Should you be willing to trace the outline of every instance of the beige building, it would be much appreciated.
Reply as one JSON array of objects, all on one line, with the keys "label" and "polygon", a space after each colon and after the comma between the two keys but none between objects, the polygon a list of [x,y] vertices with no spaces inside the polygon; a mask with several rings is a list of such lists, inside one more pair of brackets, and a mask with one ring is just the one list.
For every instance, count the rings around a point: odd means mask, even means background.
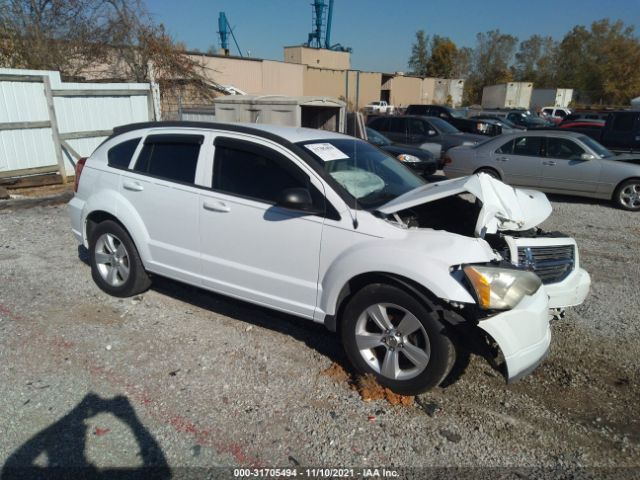
[{"label": "beige building", "polygon": [[284,48],[284,58],[285,62],[290,63],[301,64],[319,68],[325,68],[339,70],[350,70],[350,53],[345,51],[337,51],[325,49],[312,48],[303,46],[290,46]]},{"label": "beige building", "polygon": [[461,103],[464,81],[459,79],[441,79],[349,70],[349,53],[303,47],[285,47],[285,62],[277,61],[191,53],[190,56],[202,64],[206,75],[212,82],[227,87],[231,86],[251,95],[328,96],[346,101],[349,111],[360,109],[372,101],[385,100],[396,106],[405,106],[410,104],[447,103],[457,106]]}]

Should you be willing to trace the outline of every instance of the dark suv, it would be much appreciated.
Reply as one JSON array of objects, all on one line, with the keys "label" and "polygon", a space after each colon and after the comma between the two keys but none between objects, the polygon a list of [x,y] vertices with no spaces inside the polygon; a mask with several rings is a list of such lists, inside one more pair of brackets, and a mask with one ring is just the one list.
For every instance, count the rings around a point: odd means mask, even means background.
[{"label": "dark suv", "polygon": [[367,125],[383,134],[394,142],[418,146],[433,153],[438,158],[442,158],[449,148],[466,144],[472,145],[488,139],[484,136],[461,132],[449,123],[437,117],[410,115],[403,116],[375,118]]},{"label": "dark suv", "polygon": [[463,132],[493,136],[498,135],[502,133],[502,128],[493,122],[489,122],[478,119],[472,119],[466,118],[466,112],[463,110],[455,109],[441,105],[426,105],[414,104],[408,106],[405,112],[408,115],[421,115],[441,118]]}]

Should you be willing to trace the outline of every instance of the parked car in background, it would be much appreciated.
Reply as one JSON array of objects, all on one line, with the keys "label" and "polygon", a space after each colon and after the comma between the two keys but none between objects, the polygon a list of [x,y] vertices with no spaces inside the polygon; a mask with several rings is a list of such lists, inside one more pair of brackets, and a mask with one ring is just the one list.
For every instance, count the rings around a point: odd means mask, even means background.
[{"label": "parked car in background", "polygon": [[492,120],[498,122],[502,125],[502,133],[510,133],[521,130],[526,130],[526,128],[515,124],[509,120],[505,117],[501,117],[497,115],[484,114],[481,114],[470,117],[474,119],[485,120]]},{"label": "parked car in background", "polygon": [[599,142],[608,148],[618,152],[640,152],[640,111],[635,111],[627,110],[625,111],[610,112],[606,119]]},{"label": "parked car in background", "polygon": [[420,115],[441,118],[463,132],[492,136],[498,135],[502,133],[502,126],[495,124],[495,122],[488,122],[484,120],[466,118],[466,110],[462,109],[454,109],[450,107],[441,105],[430,105],[412,104],[407,107],[404,115]]},{"label": "parked car in background", "polygon": [[[640,111],[624,110],[625,111],[603,112],[590,112],[577,114],[586,116],[572,121],[569,120],[574,114],[566,118],[569,118],[558,126],[561,128],[586,134],[593,138],[606,147],[618,153],[640,152]],[[586,118],[589,117],[600,117],[598,118]]]},{"label": "parked car in background", "polygon": [[[141,293],[150,287],[153,273],[320,323],[339,333],[348,358],[361,373],[370,374],[395,392],[413,395],[439,385],[455,365],[458,337],[454,331],[461,327],[479,341],[494,344],[510,381],[528,374],[546,357],[551,339],[548,313],[549,297],[538,275],[503,260],[501,232],[528,232],[550,215],[552,207],[542,192],[516,190],[486,175],[429,184],[379,149],[362,140],[328,131],[268,125],[217,124],[190,122],[163,122],[131,125],[119,128],[88,157],[77,162],[76,192],[68,207],[74,237],[88,249],[92,276],[98,287],[112,296],[125,297]],[[575,292],[568,292],[565,301],[575,300]],[[472,202],[460,195],[474,195]]]},{"label": "parked car in background", "polygon": [[506,119],[518,126],[523,127],[529,130],[532,129],[547,128],[555,126],[554,123],[528,111],[518,110],[516,111],[505,111],[503,115]]},{"label": "parked car in background", "polygon": [[572,132],[552,131],[528,131],[520,133],[504,135],[470,148],[459,147],[449,151],[445,160],[444,173],[451,178],[484,172],[509,184],[534,188],[551,193],[589,197],[610,200],[623,209],[640,212],[640,159],[631,155],[616,155],[588,136]]},{"label": "parked car in background", "polygon": [[426,150],[414,146],[395,143],[380,133],[366,126],[367,139],[370,143],[376,146],[395,157],[410,168],[420,175],[425,176],[434,174],[438,168],[438,162],[433,154]]},{"label": "parked car in background", "polygon": [[588,110],[586,111],[574,111],[570,114],[565,117],[561,123],[570,122],[581,120],[600,120],[605,121],[609,113],[607,112],[601,112]]},{"label": "parked car in background", "polygon": [[571,110],[567,108],[563,107],[552,107],[544,107],[541,109],[541,113],[544,118],[550,121],[555,124],[559,123],[571,114]]},{"label": "parked car in background", "polygon": [[602,136],[602,131],[605,125],[605,120],[596,120],[580,119],[582,120],[564,121],[558,125],[558,129],[580,133],[588,136],[598,141]]},{"label": "parked car in background", "polygon": [[438,158],[442,159],[445,152],[452,147],[465,144],[470,145],[487,140],[487,136],[465,133],[461,132],[446,121],[435,117],[408,115],[394,117],[380,117],[370,120],[368,126],[384,135],[395,142],[418,146],[431,152]]},{"label": "parked car in background", "polygon": [[392,105],[390,105],[385,101],[374,101],[364,107],[364,113],[369,115],[386,114],[391,114],[395,113],[396,108]]}]

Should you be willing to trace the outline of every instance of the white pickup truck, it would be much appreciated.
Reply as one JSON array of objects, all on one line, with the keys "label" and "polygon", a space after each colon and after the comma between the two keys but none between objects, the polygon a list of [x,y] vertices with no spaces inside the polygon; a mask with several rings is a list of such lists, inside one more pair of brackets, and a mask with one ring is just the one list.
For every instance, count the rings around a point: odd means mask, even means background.
[{"label": "white pickup truck", "polygon": [[374,101],[367,105],[364,109],[366,114],[391,114],[395,113],[395,106],[389,104],[385,101]]}]

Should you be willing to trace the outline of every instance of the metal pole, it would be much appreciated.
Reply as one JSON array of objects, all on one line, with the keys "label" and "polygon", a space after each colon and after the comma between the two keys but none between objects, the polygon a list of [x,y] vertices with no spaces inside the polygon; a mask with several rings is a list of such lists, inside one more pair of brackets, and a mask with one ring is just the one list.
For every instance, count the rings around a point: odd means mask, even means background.
[{"label": "metal pole", "polygon": [[59,132],[56,114],[54,104],[50,80],[48,76],[43,76],[44,91],[49,115],[49,120],[51,124],[52,136],[55,154],[62,183],[67,184],[67,179],[61,142],[59,136]]}]

